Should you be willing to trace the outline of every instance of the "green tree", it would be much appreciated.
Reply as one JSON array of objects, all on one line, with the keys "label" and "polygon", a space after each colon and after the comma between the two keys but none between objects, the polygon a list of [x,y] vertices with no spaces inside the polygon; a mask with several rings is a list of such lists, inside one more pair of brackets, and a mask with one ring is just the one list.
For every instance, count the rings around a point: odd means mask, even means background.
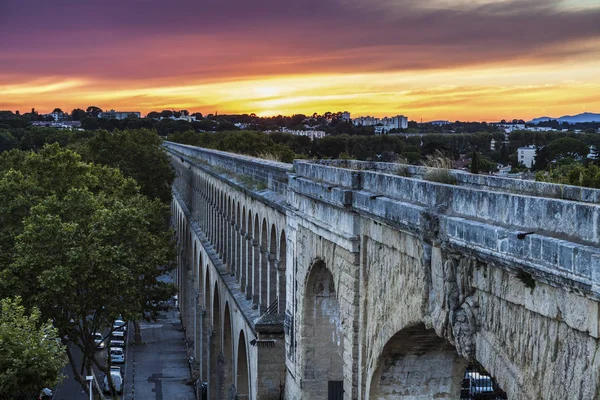
[{"label": "green tree", "polygon": [[0,300],[0,400],[8,400],[27,396],[39,392],[42,388],[55,386],[61,379],[60,372],[67,362],[65,348],[59,339],[57,330],[50,321],[43,323],[40,311],[34,307],[28,316],[19,296],[13,299],[9,298]]},{"label": "green tree", "polygon": [[87,117],[87,112],[79,108],[77,108],[72,110],[71,115],[72,120],[76,121],[80,121],[86,117]]},{"label": "green tree", "polygon": [[38,306],[44,317],[52,319],[61,336],[82,351],[81,365],[75,365],[70,348],[67,349],[75,379],[87,390],[83,371],[91,375],[93,363],[102,371],[107,373],[108,367],[94,359],[93,333],[110,325],[119,314],[131,321],[142,319],[145,313],[154,311],[156,305],[174,293],[174,287],[158,280],[160,276],[170,270],[175,253],[171,233],[166,227],[165,221],[168,215],[168,206],[157,199],[151,200],[140,194],[134,180],[125,177],[116,169],[82,162],[80,155],[55,144],[44,148],[38,153],[12,151],[0,155],[0,220],[7,233],[1,236],[0,292],[10,295],[21,295],[25,306]]},{"label": "green tree", "polygon": [[18,143],[17,141],[9,131],[5,130],[0,130],[0,153],[10,150],[18,148]]},{"label": "green tree", "polygon": [[593,164],[589,164],[586,166],[573,162],[559,165],[549,171],[541,171],[536,174],[536,180],[554,183],[581,186],[600,189],[600,166]]},{"label": "green tree", "polygon": [[551,141],[548,145],[552,158],[582,158],[588,155],[589,151],[589,147],[584,143],[580,140],[569,137],[565,137]]},{"label": "green tree", "polygon": [[474,174],[478,174],[480,171],[479,159],[479,155],[477,151],[474,151],[472,154],[471,161],[470,172]]},{"label": "green tree", "polygon": [[114,132],[101,131],[81,145],[77,147],[77,151],[88,161],[120,169],[125,176],[133,178],[140,186],[141,193],[153,199],[157,198],[169,203],[171,199],[171,188],[175,175],[167,155],[161,147],[162,139],[153,131],[142,129],[138,130],[112,131]]},{"label": "green tree", "polygon": [[102,111],[102,109],[96,106],[90,106],[86,108],[86,112],[89,116],[97,118],[98,116]]}]

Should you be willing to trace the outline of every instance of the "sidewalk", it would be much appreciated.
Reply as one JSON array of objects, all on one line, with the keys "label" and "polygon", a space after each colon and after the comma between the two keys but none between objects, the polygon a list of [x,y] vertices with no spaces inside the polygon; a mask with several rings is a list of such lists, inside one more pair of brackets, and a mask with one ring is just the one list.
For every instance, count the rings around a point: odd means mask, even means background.
[{"label": "sidewalk", "polygon": [[156,322],[141,322],[140,326],[143,344],[136,346],[129,346],[127,356],[130,361],[126,372],[125,389],[125,400],[195,400],[193,387],[188,385],[191,378],[188,364],[183,331],[177,309],[172,308],[165,312],[161,312]]}]

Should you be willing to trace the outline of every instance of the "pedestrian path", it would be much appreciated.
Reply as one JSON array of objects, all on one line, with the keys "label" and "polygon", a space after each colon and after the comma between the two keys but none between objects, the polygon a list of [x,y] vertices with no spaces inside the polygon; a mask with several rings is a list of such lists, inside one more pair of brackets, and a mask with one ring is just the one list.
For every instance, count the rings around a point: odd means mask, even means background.
[{"label": "pedestrian path", "polygon": [[178,311],[173,307],[166,311],[161,312],[155,322],[141,322],[140,325],[143,345],[130,346],[128,350],[129,364],[127,373],[130,379],[126,379],[124,399],[129,400],[195,400],[193,387],[189,385],[191,378],[188,364],[183,331]]}]

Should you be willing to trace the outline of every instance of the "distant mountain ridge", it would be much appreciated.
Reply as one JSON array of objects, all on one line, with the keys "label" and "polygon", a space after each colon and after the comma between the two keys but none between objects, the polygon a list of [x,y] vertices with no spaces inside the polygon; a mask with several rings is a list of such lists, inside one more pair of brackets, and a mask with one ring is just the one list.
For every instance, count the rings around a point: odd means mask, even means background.
[{"label": "distant mountain ridge", "polygon": [[547,117],[543,117],[535,118],[528,122],[538,124],[536,123],[544,122],[550,120],[556,120],[561,123],[564,122],[572,124],[578,123],[595,122],[600,122],[600,113],[594,113],[586,112],[579,114],[571,116],[572,115],[567,115],[557,118]]}]

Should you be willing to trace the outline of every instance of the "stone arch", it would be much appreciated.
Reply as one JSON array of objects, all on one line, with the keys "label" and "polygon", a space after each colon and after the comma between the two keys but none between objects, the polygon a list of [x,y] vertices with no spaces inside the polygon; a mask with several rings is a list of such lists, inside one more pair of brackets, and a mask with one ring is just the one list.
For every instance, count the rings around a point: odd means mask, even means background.
[{"label": "stone arch", "polygon": [[285,230],[282,229],[281,232],[279,242],[279,252],[277,266],[277,276],[278,278],[277,283],[278,293],[277,291],[278,307],[278,313],[282,314],[285,312],[286,304],[286,262],[287,246]]},{"label": "stone arch", "polygon": [[200,375],[201,373],[202,365],[201,360],[202,354],[201,350],[202,346],[201,344],[202,336],[201,338],[202,326],[202,317],[201,308],[204,301],[204,275],[203,258],[202,253],[200,250],[198,258],[194,257],[196,281],[194,300],[195,301],[194,308],[194,315],[195,327],[193,344],[194,342],[194,357],[200,364]]},{"label": "stone arch", "polygon": [[236,374],[236,385],[237,399],[242,400],[250,400],[250,372],[249,367],[247,347],[245,335],[243,330],[241,330],[239,336],[237,351]]},{"label": "stone arch", "polygon": [[247,283],[246,281],[247,273],[247,241],[246,236],[248,232],[246,224],[246,211],[245,206],[242,206],[241,220],[240,231],[240,267],[240,287],[242,292],[245,292]]},{"label": "stone arch", "polygon": [[337,294],[332,273],[321,260],[316,260],[313,264],[307,277],[304,298],[303,323],[301,329],[301,339],[305,353],[305,357],[302,367],[302,380],[305,384],[303,390],[307,398],[326,398],[330,385],[338,388],[343,385],[344,377],[343,371],[344,367],[343,359],[344,339]]},{"label": "stone arch", "polygon": [[267,258],[268,266],[268,292],[267,307],[271,307],[271,305],[275,305],[278,309],[277,303],[275,303],[277,300],[278,287],[277,282],[278,277],[277,268],[278,248],[277,229],[273,223],[270,230],[269,250]]},{"label": "stone arch", "polygon": [[231,196],[227,194],[226,198],[224,224],[224,247],[223,258],[228,270],[227,272],[231,272],[231,252],[232,246],[231,223],[233,214],[232,213],[232,205]]},{"label": "stone arch", "polygon": [[240,203],[237,199],[234,202],[234,225],[232,230],[233,234],[233,239],[235,244],[234,248],[233,263],[234,265],[233,270],[236,278],[236,282],[241,283],[241,253],[243,237],[241,235],[243,229],[241,226]]},{"label": "stone arch", "polygon": [[225,302],[225,310],[223,316],[223,329],[222,327],[223,337],[223,389],[225,394],[229,393],[231,387],[234,386],[233,367],[233,349],[232,328],[232,324],[229,303]]},{"label": "stone arch", "polygon": [[210,353],[210,365],[209,398],[217,400],[221,399],[222,365],[222,359],[221,324],[220,300],[218,284],[215,281],[214,286],[214,290],[211,317],[212,315],[212,327]]},{"label": "stone arch", "polygon": [[252,246],[253,244],[252,255],[253,253],[252,262],[252,295],[253,305],[258,306],[259,301],[260,289],[260,230],[258,213],[254,214],[253,235],[253,239]]},{"label": "stone arch", "polygon": [[208,312],[210,309],[211,289],[211,276],[208,263],[205,268],[204,291],[203,300],[204,308],[207,312],[202,318],[203,322],[202,349],[203,347],[202,362],[202,382],[209,382],[210,378],[210,341],[208,332],[211,328],[211,320],[212,316]]},{"label": "stone arch", "polygon": [[460,387],[467,363],[457,352],[455,347],[446,340],[438,336],[433,329],[427,329],[423,323],[399,330],[384,346],[381,354],[377,360],[375,369],[372,376],[366,398],[381,400],[397,398],[399,394],[407,398],[418,399],[458,399],[460,395]]},{"label": "stone arch", "polygon": [[260,252],[260,289],[259,310],[261,313],[265,311],[269,305],[268,303],[269,293],[269,260],[268,262],[269,254],[269,250],[268,246],[269,242],[268,230],[268,226],[266,218],[263,218],[260,239],[261,237]]}]

